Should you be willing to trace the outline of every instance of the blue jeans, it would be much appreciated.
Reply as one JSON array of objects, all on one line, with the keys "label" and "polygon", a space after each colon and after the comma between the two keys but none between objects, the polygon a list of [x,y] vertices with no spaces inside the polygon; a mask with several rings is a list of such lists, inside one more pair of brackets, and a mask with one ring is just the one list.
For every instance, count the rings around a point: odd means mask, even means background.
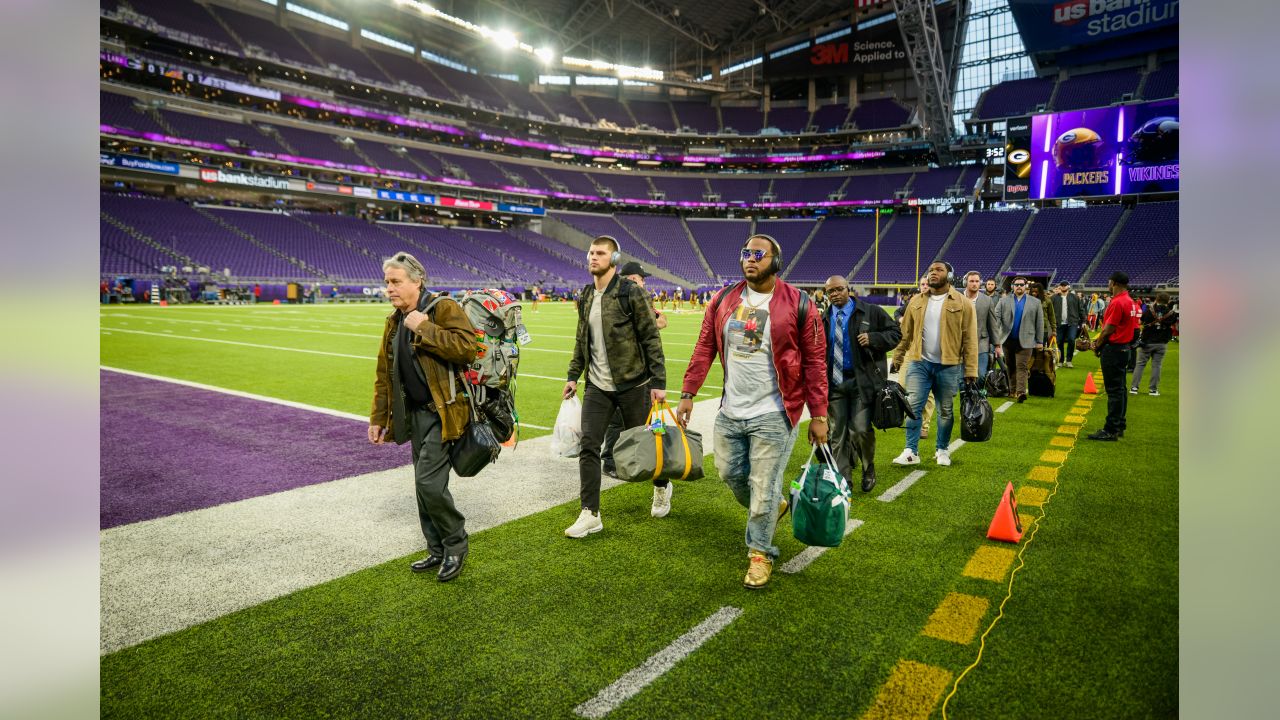
[{"label": "blue jeans", "polygon": [[980,351],[978,354],[978,378],[980,384],[984,382],[988,369],[991,356],[991,351]]},{"label": "blue jeans", "polygon": [[1057,338],[1059,347],[1059,362],[1072,362],[1075,351],[1075,341],[1078,335],[1079,327],[1067,324],[1058,324]]},{"label": "blue jeans", "polygon": [[773,541],[784,482],[784,475],[799,429],[791,427],[785,412],[772,412],[746,420],[735,420],[720,414],[716,418],[714,436],[715,461],[718,472],[741,505],[749,510],[745,539],[747,548],[765,553],[772,561],[780,554]]},{"label": "blue jeans", "polygon": [[918,419],[908,419],[906,425],[906,446],[917,454],[921,431],[921,417],[929,392],[934,394],[938,414],[936,428],[936,450],[947,450],[953,423],[953,401],[958,392],[963,373],[963,365],[943,365],[921,359],[908,364],[905,388],[908,392],[911,406]]}]

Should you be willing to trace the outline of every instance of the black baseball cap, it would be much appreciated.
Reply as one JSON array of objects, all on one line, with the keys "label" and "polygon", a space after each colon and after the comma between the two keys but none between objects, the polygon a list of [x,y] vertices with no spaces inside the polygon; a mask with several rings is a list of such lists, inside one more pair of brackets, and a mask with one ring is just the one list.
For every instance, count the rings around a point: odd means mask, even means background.
[{"label": "black baseball cap", "polygon": [[638,275],[642,277],[649,277],[652,275],[644,270],[643,266],[638,262],[634,261],[628,261],[622,265],[618,271],[618,274],[623,276]]}]

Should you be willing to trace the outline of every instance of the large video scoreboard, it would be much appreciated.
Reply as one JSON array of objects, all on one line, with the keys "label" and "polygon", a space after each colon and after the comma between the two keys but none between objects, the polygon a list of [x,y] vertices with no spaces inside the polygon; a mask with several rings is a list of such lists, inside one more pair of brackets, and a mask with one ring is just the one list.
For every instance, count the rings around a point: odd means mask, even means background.
[{"label": "large video scoreboard", "polygon": [[1179,102],[1174,99],[1144,103],[1038,115],[1008,120],[1006,132],[1005,200],[1045,199],[1176,192],[1179,185]]}]

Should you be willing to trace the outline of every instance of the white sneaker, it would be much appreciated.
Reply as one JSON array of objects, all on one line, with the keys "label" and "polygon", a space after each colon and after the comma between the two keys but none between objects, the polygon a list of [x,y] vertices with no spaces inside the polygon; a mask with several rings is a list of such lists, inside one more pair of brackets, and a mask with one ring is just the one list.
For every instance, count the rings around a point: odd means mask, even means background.
[{"label": "white sneaker", "polygon": [[1149,392],[1149,396],[1156,397],[1160,396],[1160,394],[1158,390],[1152,390]]},{"label": "white sneaker", "polygon": [[914,452],[911,449],[907,448],[896,458],[891,463],[895,465],[915,465],[920,463],[920,457]]},{"label": "white sneaker", "polygon": [[671,509],[671,499],[674,488],[674,483],[670,481],[666,487],[661,487],[655,486],[654,491],[651,512],[652,517],[659,518],[667,516]]},{"label": "white sneaker", "polygon": [[1068,368],[1074,368],[1073,362],[1071,361],[1067,361],[1064,365]]},{"label": "white sneaker", "polygon": [[601,531],[603,527],[599,513],[592,514],[589,510],[583,508],[575,523],[565,530],[564,533],[567,537],[574,538],[584,538],[589,534]]},{"label": "white sneaker", "polygon": [[940,466],[950,466],[951,462],[949,450],[936,450],[935,457],[936,464]]},{"label": "white sneaker", "polygon": [[1138,394],[1138,390],[1136,387],[1132,387],[1129,389],[1129,393],[1132,394],[1136,395]]}]

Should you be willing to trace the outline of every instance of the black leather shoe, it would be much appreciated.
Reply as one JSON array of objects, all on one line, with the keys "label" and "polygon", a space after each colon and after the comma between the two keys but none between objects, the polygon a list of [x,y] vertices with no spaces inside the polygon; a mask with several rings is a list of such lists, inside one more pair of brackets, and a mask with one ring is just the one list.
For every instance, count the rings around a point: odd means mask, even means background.
[{"label": "black leather shoe", "polygon": [[1087,439],[1103,441],[1117,441],[1121,437],[1117,434],[1113,434],[1105,430],[1100,430],[1087,436]]},{"label": "black leather shoe", "polygon": [[411,563],[410,567],[413,572],[418,573],[427,571],[440,565],[443,561],[442,557],[429,554],[427,557]]},{"label": "black leather shoe", "polygon": [[439,570],[438,579],[441,582],[447,582],[457,577],[462,569],[464,556],[445,556]]},{"label": "black leather shoe", "polygon": [[876,486],[876,478],[874,470],[863,473],[861,484],[861,489],[864,493],[869,492]]},{"label": "black leather shoe", "polygon": [[1017,397],[1017,403],[1024,403],[1027,398],[1027,394],[1025,393],[1020,393]]},{"label": "black leather shoe", "polygon": [[602,468],[602,474],[606,476],[614,479],[618,479],[616,467],[610,466],[606,466]]}]

